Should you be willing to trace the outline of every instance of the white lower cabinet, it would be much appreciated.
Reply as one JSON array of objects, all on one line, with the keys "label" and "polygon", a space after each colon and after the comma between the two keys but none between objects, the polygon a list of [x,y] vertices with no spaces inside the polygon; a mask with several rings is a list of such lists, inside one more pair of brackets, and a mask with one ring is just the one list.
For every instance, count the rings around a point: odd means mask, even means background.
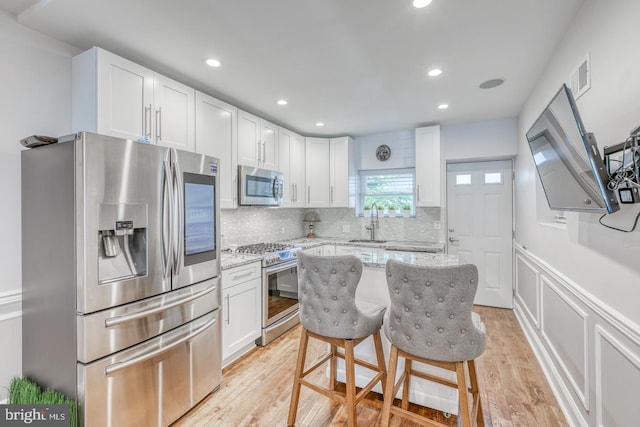
[{"label": "white lower cabinet", "polygon": [[259,261],[251,264],[229,269],[222,272],[222,287],[223,301],[222,312],[223,316],[222,335],[223,348],[222,349],[223,367],[235,360],[255,346],[255,340],[261,336],[262,300],[262,287],[261,264]]},{"label": "white lower cabinet", "polygon": [[322,246],[319,246],[310,248],[304,250],[304,252],[313,255],[323,255]]},{"label": "white lower cabinet", "polygon": [[336,245],[327,244],[322,246],[321,247],[321,254],[324,256],[329,256],[336,255]]}]

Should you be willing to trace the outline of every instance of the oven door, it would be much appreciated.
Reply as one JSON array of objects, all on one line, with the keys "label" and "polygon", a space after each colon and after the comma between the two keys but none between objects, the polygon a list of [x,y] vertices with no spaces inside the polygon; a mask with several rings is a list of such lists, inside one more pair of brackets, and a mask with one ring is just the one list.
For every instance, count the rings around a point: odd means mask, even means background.
[{"label": "oven door", "polygon": [[298,300],[298,291],[297,260],[293,260],[285,263],[263,269],[263,299],[264,303],[263,314],[263,327],[266,327],[297,311],[299,307]]}]

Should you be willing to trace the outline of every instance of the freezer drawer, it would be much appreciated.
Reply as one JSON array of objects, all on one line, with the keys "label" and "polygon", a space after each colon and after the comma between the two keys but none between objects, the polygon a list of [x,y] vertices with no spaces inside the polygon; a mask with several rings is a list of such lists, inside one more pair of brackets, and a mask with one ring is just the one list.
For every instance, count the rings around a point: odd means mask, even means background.
[{"label": "freezer drawer", "polygon": [[87,365],[78,363],[78,396],[83,426],[167,426],[176,420],[207,395],[219,386],[221,381],[221,335],[220,310],[218,309],[189,323],[141,344]]},{"label": "freezer drawer", "polygon": [[184,288],[123,306],[86,315],[77,315],[77,361],[84,363],[88,363],[159,335],[205,314],[220,306],[221,296],[221,287],[220,278],[215,278]]}]

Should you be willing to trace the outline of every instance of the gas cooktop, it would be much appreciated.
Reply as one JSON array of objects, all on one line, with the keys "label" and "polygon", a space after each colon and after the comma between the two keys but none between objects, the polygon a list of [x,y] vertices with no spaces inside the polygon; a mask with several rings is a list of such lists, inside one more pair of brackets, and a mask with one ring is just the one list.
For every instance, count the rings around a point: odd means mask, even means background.
[{"label": "gas cooktop", "polygon": [[246,245],[238,247],[235,252],[238,253],[263,255],[262,263],[263,267],[275,265],[295,259],[295,253],[301,249],[301,248],[291,244],[283,243],[255,243],[257,244]]}]

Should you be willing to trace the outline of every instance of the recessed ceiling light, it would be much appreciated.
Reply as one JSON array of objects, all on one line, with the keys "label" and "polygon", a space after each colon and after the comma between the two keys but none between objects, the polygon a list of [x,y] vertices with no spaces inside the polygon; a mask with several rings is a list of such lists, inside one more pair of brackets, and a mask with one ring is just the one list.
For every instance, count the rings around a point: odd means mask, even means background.
[{"label": "recessed ceiling light", "polygon": [[413,2],[412,3],[415,8],[423,8],[429,5],[432,1],[433,0],[413,0]]},{"label": "recessed ceiling light", "polygon": [[436,108],[443,110],[448,109],[449,107],[449,105],[447,104],[441,104]]},{"label": "recessed ceiling light", "polygon": [[504,83],[504,79],[498,78],[497,79],[493,79],[482,82],[479,86],[479,88],[483,89],[487,89],[494,88],[503,84]]},{"label": "recessed ceiling light", "polygon": [[277,101],[277,104],[283,106],[288,104],[288,101],[284,99],[281,99]]},{"label": "recessed ceiling light", "polygon": [[434,77],[438,76],[442,74],[442,70],[437,68],[433,69],[431,69],[428,73],[428,74],[430,77]]},{"label": "recessed ceiling light", "polygon": [[324,123],[322,122],[317,122],[316,125],[318,127],[323,127],[324,125]]},{"label": "recessed ceiling light", "polygon": [[222,63],[220,60],[212,58],[206,60],[206,64],[214,68],[221,67]]}]

